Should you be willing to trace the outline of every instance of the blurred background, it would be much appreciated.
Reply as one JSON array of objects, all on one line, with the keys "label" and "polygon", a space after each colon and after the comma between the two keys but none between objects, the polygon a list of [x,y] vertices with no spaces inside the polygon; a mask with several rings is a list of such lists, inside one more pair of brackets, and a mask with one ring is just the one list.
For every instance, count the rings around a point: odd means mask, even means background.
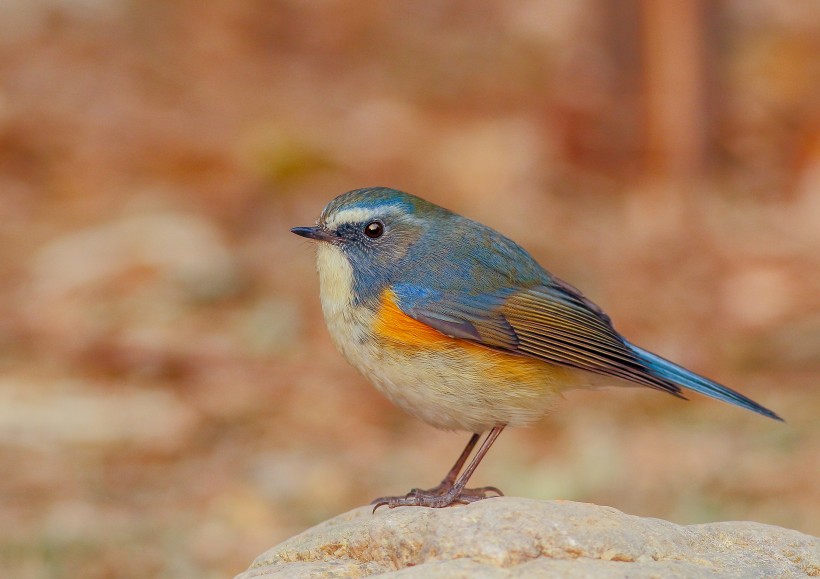
[{"label": "blurred background", "polygon": [[6,577],[225,577],[245,569],[256,555],[292,534],[379,496],[437,484],[462,449],[468,434],[438,432],[393,408],[335,352],[321,318],[313,247],[287,229],[312,223],[328,200],[349,189],[383,184],[412,192],[497,228],[523,244],[550,270],[579,287],[611,314],[618,329],[637,343],[742,391],[786,417],[785,425],[697,396],[687,403],[642,388],[573,393],[536,427],[505,432],[472,481],[526,497],[588,501],[683,524],[743,518],[820,534],[820,125],[820,4],[812,0],[639,1],[427,0],[405,3],[284,0],[3,0],[0,10],[0,572]]}]

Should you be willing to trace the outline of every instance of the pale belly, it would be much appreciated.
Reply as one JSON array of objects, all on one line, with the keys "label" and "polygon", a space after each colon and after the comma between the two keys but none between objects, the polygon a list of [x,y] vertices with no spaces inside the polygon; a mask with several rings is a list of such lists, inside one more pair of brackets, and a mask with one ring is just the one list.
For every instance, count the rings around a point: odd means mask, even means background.
[{"label": "pale belly", "polygon": [[547,412],[555,398],[562,390],[578,386],[583,378],[578,372],[487,350],[479,355],[473,348],[451,348],[427,351],[416,348],[396,348],[393,344],[371,341],[366,345],[351,347],[337,340],[340,350],[384,395],[403,410],[437,428],[481,433],[497,425],[521,426],[534,422]]}]

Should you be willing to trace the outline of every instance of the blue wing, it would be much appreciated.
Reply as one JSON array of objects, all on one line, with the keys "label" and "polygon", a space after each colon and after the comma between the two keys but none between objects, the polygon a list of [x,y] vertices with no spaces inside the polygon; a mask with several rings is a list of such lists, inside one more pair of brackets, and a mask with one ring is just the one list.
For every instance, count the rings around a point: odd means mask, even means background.
[{"label": "blue wing", "polygon": [[661,390],[682,398],[680,386],[754,411],[779,420],[776,414],[738,393],[630,344],[614,329],[609,318],[597,306],[568,284],[552,278],[532,287],[509,289],[475,295],[428,289],[410,284],[397,284],[392,287],[400,309],[409,316],[449,336],[472,341],[491,348],[536,358],[550,363],[616,377]]}]

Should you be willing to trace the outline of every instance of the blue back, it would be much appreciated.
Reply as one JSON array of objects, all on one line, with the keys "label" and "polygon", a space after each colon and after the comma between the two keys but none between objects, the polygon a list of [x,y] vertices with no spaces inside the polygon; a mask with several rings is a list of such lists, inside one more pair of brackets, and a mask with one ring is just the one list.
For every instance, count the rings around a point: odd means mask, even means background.
[{"label": "blue back", "polygon": [[398,283],[411,282],[415,285],[441,292],[467,292],[473,294],[495,293],[506,288],[524,288],[552,282],[552,277],[522,247],[493,229],[407,193],[387,188],[367,188],[349,192],[334,199],[323,211],[320,222],[335,212],[350,209],[364,209],[384,213],[388,231],[385,236],[393,235],[386,247],[350,245],[347,249],[354,271],[356,293],[362,301],[378,296],[385,287]]}]

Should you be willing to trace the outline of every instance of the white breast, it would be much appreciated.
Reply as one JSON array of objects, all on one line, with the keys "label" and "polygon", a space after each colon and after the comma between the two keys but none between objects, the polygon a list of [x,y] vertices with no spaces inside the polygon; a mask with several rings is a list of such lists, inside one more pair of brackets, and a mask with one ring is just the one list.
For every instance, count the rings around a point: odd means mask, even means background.
[{"label": "white breast", "polygon": [[373,364],[364,358],[363,346],[367,341],[374,315],[364,308],[355,308],[353,302],[353,270],[347,258],[339,248],[328,243],[318,244],[317,265],[320,281],[320,295],[322,307],[328,329],[337,347],[348,360],[368,377],[368,368]]}]

